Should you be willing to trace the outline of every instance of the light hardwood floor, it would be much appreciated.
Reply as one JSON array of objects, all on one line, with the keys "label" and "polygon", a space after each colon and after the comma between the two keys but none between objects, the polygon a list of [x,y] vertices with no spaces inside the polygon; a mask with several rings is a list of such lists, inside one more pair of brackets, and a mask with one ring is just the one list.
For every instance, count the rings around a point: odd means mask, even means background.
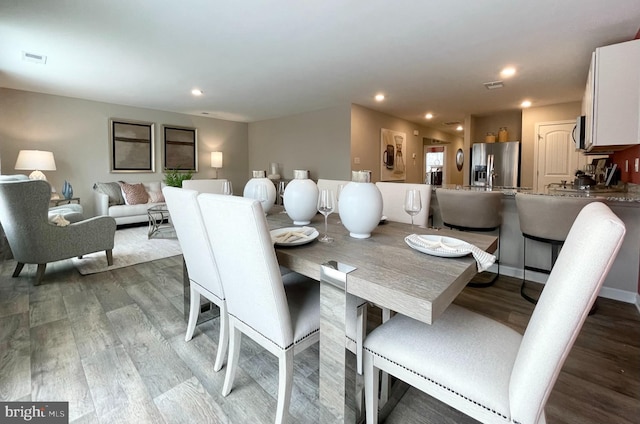
[{"label": "light hardwood floor", "polygon": [[[0,261],[0,400],[69,401],[71,423],[270,423],[274,420],[277,388],[277,360],[248,339],[243,339],[241,362],[232,394],[225,398],[220,395],[225,369],[218,373],[212,370],[219,327],[217,318],[199,325],[191,342],[183,342],[186,325],[183,312],[182,261],[180,256],[81,277],[68,260],[49,265],[42,286],[33,286],[34,266],[26,266],[21,278],[10,278],[16,262]],[[600,299],[598,313],[589,317],[560,375],[546,408],[548,423],[640,423],[640,317],[634,305]],[[534,307],[519,296],[519,281],[502,276],[492,288],[466,288],[455,302],[492,317],[522,332]],[[291,423],[318,423],[318,355],[317,346],[296,357],[291,414]],[[410,388],[386,417],[386,423],[470,423],[475,421]],[[369,316],[372,323],[379,318],[374,312]]]}]

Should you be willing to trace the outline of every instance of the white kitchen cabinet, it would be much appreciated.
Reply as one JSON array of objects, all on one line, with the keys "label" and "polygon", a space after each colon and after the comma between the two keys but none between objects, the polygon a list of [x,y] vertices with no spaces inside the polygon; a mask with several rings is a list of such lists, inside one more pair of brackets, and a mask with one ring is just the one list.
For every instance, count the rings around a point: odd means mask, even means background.
[{"label": "white kitchen cabinet", "polygon": [[594,151],[610,149],[615,150],[629,145],[640,144],[640,40],[631,41],[598,48],[593,54],[583,104],[583,112],[586,116],[585,146],[588,151]]}]

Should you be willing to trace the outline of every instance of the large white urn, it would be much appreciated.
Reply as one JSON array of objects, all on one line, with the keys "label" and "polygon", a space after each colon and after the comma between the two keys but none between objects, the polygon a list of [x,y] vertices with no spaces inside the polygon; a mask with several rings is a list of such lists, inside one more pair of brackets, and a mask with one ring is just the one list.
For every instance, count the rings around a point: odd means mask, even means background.
[{"label": "large white urn", "polygon": [[319,192],[316,184],[313,180],[309,179],[309,170],[294,170],[294,179],[289,182],[286,186],[283,199],[286,212],[293,221],[294,225],[305,225],[310,224],[311,219],[317,214],[317,204]]},{"label": "large white urn", "polygon": [[[252,173],[252,177],[245,186],[243,192],[243,197],[260,200],[265,213],[268,213],[275,203],[276,197],[276,190],[273,182],[266,177],[266,170],[254,170]],[[263,185],[266,189],[266,199],[260,199],[260,192],[259,187]]]},{"label": "large white urn", "polygon": [[371,171],[352,171],[352,181],[345,186],[340,193],[339,202],[339,216],[345,228],[350,231],[350,236],[356,238],[364,239],[370,237],[373,230],[379,223],[382,215],[383,203],[382,196],[378,188],[371,181]]}]

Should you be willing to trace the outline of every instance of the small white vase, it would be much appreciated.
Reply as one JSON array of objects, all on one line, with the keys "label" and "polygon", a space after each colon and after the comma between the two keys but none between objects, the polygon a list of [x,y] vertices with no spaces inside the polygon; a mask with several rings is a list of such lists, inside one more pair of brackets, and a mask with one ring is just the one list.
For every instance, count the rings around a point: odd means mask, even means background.
[{"label": "small white vase", "polygon": [[[273,182],[266,177],[266,171],[262,170],[258,171],[253,170],[252,173],[253,178],[250,179],[245,186],[243,192],[243,197],[261,200],[262,206],[265,213],[268,213],[275,203],[276,197],[276,190]],[[267,199],[258,199],[256,186],[263,184],[266,188]]]},{"label": "small white vase", "polygon": [[371,183],[371,171],[352,171],[352,181],[345,186],[342,190],[339,199],[339,216],[345,228],[350,231],[350,236],[356,238],[364,239],[370,237],[372,232],[379,223],[382,215],[383,203],[382,196],[375,184]]},{"label": "small white vase", "polygon": [[294,179],[289,182],[286,186],[283,199],[286,212],[293,221],[294,225],[305,225],[310,224],[311,219],[317,214],[317,204],[319,192],[316,183],[309,178],[309,170],[294,170]]}]

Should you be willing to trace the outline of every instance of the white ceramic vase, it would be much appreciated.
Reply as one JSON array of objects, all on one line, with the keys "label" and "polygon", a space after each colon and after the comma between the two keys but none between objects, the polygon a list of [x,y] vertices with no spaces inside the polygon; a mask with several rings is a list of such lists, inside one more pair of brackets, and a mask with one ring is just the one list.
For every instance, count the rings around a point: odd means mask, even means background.
[{"label": "white ceramic vase", "polygon": [[343,225],[350,233],[351,237],[363,239],[371,236],[371,233],[379,223],[382,215],[383,203],[382,196],[375,184],[371,183],[371,171],[352,171],[352,181],[345,186],[342,190],[339,199],[339,215]]},{"label": "white ceramic vase", "polygon": [[319,192],[316,183],[310,179],[308,170],[294,170],[294,179],[289,182],[286,186],[283,199],[286,212],[293,221],[294,225],[308,225],[317,212],[317,204]]},{"label": "white ceramic vase", "polygon": [[[275,203],[276,197],[276,190],[273,182],[266,177],[266,170],[257,171],[253,170],[252,173],[253,178],[250,179],[245,186],[243,192],[243,197],[261,200],[262,206],[265,213],[268,213]],[[265,186],[266,188],[267,199],[258,199],[257,188],[261,184]]]}]

